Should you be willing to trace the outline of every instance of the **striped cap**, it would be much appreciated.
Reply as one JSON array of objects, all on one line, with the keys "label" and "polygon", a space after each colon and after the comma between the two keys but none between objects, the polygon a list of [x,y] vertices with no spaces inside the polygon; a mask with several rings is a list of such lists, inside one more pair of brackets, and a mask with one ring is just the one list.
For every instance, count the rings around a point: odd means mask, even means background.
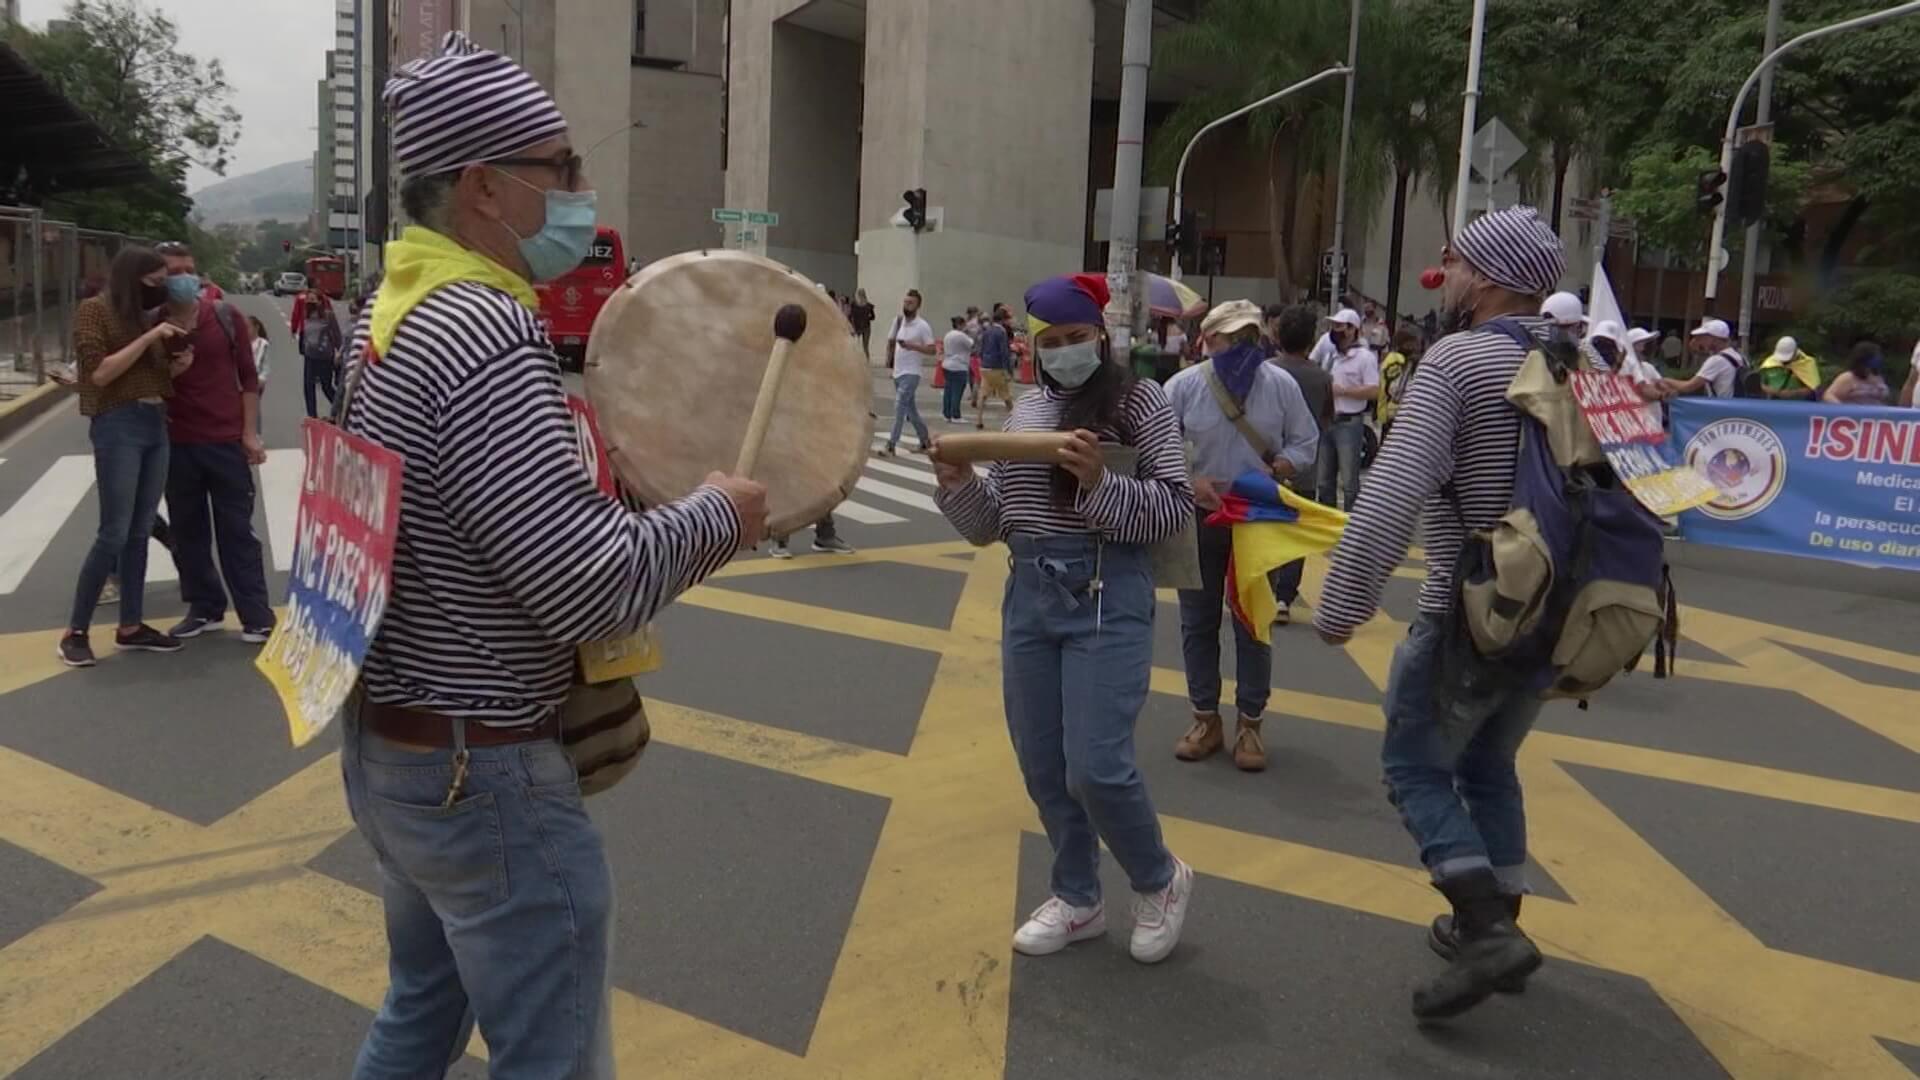
[{"label": "striped cap", "polygon": [[505,157],[567,131],[567,124],[550,95],[520,66],[500,54],[480,48],[459,30],[445,34],[438,54],[408,63],[397,71],[384,87],[383,98],[392,116],[394,157],[404,178],[428,175]]},{"label": "striped cap", "polygon": [[1566,269],[1565,253],[1557,234],[1541,220],[1535,207],[1515,206],[1482,216],[1462,229],[1452,242],[1452,249],[1488,280],[1504,288],[1524,295],[1539,296],[1552,290]]}]

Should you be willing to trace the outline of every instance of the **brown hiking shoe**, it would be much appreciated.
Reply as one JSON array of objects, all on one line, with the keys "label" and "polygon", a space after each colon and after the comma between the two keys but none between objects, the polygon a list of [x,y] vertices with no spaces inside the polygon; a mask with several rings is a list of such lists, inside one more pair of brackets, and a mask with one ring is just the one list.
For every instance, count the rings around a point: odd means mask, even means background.
[{"label": "brown hiking shoe", "polygon": [[1195,713],[1193,727],[1176,742],[1175,754],[1178,759],[1185,761],[1200,761],[1220,750],[1224,746],[1223,721],[1217,713]]},{"label": "brown hiking shoe", "polygon": [[1243,715],[1238,718],[1233,753],[1233,759],[1236,766],[1243,771],[1256,772],[1264,770],[1267,766],[1267,756],[1261,736],[1262,719],[1251,719]]}]

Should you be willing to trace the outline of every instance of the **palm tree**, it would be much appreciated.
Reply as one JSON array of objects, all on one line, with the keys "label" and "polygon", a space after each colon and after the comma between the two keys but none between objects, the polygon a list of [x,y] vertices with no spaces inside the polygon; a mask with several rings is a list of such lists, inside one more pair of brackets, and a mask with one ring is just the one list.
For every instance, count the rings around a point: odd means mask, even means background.
[{"label": "palm tree", "polygon": [[[1392,178],[1394,196],[1389,265],[1388,313],[1396,313],[1407,201],[1421,176],[1445,172],[1457,103],[1436,75],[1424,19],[1414,17],[1412,9],[1439,0],[1360,0],[1364,6],[1347,182],[1350,236],[1362,234],[1368,217]],[[1344,60],[1351,0],[1212,0],[1194,21],[1168,34],[1156,60],[1216,77],[1215,88],[1181,103],[1154,137],[1153,158],[1157,173],[1169,175],[1190,135],[1209,120]],[[1288,228],[1306,191],[1329,192],[1336,178],[1341,124],[1339,97],[1330,83],[1251,114],[1245,122],[1248,139],[1267,148],[1269,223],[1274,274],[1283,295],[1293,295],[1293,259],[1320,246]],[[1274,168],[1282,148],[1286,151],[1283,167]]]},{"label": "palm tree", "polygon": [[[1349,8],[1344,0],[1212,0],[1195,20],[1175,29],[1157,43],[1155,62],[1206,74],[1214,88],[1184,100],[1153,136],[1152,163],[1155,174],[1169,179],[1191,135],[1211,120],[1296,82],[1344,59]],[[1330,82],[1250,114],[1243,123],[1248,141],[1266,150],[1270,250],[1273,274],[1283,296],[1294,295],[1294,252],[1289,251],[1297,205],[1314,180],[1329,175],[1337,159],[1341,110],[1335,82]],[[1357,203],[1350,188],[1349,205]]]}]

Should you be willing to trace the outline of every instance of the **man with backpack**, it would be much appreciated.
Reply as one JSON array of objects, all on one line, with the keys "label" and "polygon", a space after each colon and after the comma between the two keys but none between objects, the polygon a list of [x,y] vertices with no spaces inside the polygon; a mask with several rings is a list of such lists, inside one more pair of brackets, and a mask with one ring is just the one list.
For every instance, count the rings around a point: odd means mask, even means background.
[{"label": "man with backpack", "polygon": [[1452,914],[1435,919],[1429,945],[1451,961],[1448,970],[1413,992],[1413,1012],[1423,1020],[1456,1015],[1498,990],[1517,990],[1542,961],[1538,950],[1516,925],[1525,883],[1525,817],[1514,757],[1543,704],[1537,685],[1504,675],[1505,666],[1470,656],[1472,640],[1459,625],[1454,572],[1473,531],[1491,528],[1507,514],[1514,499],[1523,417],[1507,394],[1535,346],[1521,343],[1551,336],[1538,310],[1566,267],[1561,242],[1532,207],[1518,206],[1483,216],[1459,232],[1442,256],[1442,325],[1459,328],[1430,347],[1396,414],[1394,438],[1384,443],[1331,564],[1314,622],[1323,640],[1342,645],[1377,612],[1385,582],[1401,564],[1418,523],[1425,547],[1428,573],[1408,635],[1396,650],[1387,686],[1382,764],[1392,800]]},{"label": "man with backpack", "polygon": [[1697,372],[1690,378],[1665,380],[1673,395],[1706,395],[1719,398],[1744,396],[1743,380],[1747,367],[1746,359],[1731,344],[1732,332],[1725,320],[1707,317],[1690,335],[1690,348],[1706,357]]},{"label": "man with backpack", "polygon": [[308,417],[318,417],[316,389],[323,392],[328,402],[330,415],[337,394],[339,362],[342,342],[341,330],[330,299],[317,290],[308,290],[294,302],[290,323],[292,335],[303,359],[304,398]]},{"label": "man with backpack", "polygon": [[[255,486],[251,467],[266,462],[265,449],[257,433],[260,385],[247,324],[228,303],[204,299],[191,250],[183,243],[167,243],[157,247],[167,264],[167,301],[160,316],[188,331],[192,345],[192,363],[175,378],[166,414],[170,444],[166,488],[167,513],[173,536],[172,551],[189,611],[168,633],[175,638],[190,638],[222,628],[230,595],[240,617],[242,640],[257,644],[266,642],[276,622],[265,580],[261,544],[253,529]],[[213,554],[218,539],[219,568]]]}]

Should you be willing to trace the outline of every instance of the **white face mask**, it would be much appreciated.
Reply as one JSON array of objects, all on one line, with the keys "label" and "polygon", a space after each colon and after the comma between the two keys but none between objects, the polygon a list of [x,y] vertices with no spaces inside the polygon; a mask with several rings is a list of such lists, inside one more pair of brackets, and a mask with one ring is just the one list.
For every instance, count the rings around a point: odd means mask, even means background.
[{"label": "white face mask", "polygon": [[1063,387],[1069,389],[1077,388],[1086,382],[1102,364],[1098,339],[1083,342],[1039,350],[1039,361],[1044,372]]}]

